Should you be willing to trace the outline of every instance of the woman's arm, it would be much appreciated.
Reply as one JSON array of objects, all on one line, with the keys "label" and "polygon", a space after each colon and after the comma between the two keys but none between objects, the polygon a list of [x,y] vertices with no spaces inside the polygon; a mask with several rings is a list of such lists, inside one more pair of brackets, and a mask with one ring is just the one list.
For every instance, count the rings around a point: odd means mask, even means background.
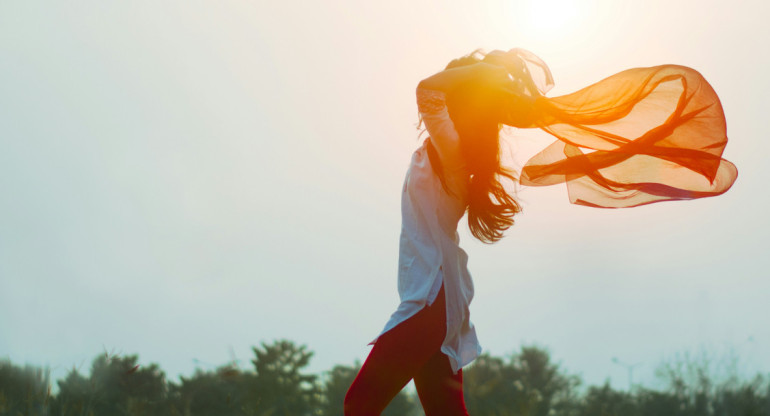
[{"label": "woman's arm", "polygon": [[435,74],[423,80],[418,84],[418,88],[440,91],[449,94],[459,87],[472,83],[478,84],[479,87],[508,89],[513,87],[514,82],[510,77],[506,69],[500,66],[482,62],[465,66],[448,69]]}]

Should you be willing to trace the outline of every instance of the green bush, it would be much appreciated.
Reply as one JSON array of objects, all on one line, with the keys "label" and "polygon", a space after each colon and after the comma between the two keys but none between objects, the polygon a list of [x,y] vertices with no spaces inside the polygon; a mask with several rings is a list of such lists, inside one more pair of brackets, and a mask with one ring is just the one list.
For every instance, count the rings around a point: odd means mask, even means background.
[{"label": "green bush", "polygon": [[[49,370],[29,366],[19,367],[6,360],[0,362],[0,416],[160,416],[341,416],[344,397],[361,365],[347,366],[338,365],[320,376],[304,372],[314,353],[285,339],[254,348],[253,368],[244,370],[230,364],[211,371],[197,370],[191,377],[181,377],[179,383],[168,382],[157,364],[141,365],[136,355],[121,356],[102,354],[94,359],[88,377],[74,369],[58,382],[59,392],[52,397]],[[734,372],[720,377],[711,368],[712,360],[695,360],[686,355],[659,366],[658,375],[667,385],[662,391],[636,386],[630,391],[616,391],[607,383],[600,387],[590,386],[579,394],[580,378],[568,374],[552,361],[547,349],[526,345],[507,359],[484,354],[464,370],[464,392],[469,413],[477,416],[770,416],[770,383],[767,376],[758,375],[749,380],[741,380]],[[382,416],[415,416],[423,414],[416,395],[405,389],[390,404]]]}]

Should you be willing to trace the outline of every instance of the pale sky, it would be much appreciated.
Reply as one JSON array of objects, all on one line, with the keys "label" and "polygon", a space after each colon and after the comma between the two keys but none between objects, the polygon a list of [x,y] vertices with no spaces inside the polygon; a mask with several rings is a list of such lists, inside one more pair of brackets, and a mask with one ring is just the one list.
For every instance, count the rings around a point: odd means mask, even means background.
[{"label": "pale sky", "polygon": [[[767,2],[669,1],[487,1],[465,2],[328,0],[323,2],[221,1],[44,2],[22,0],[0,2],[0,356],[18,364],[49,365],[56,380],[74,366],[87,373],[92,359],[103,351],[140,355],[140,364],[158,363],[171,379],[236,360],[248,368],[253,345],[285,337],[316,351],[309,371],[320,372],[367,357],[369,341],[378,334],[397,305],[396,279],[401,185],[411,152],[419,145],[414,89],[418,81],[441,69],[449,60],[477,49],[529,48],[550,64],[557,85],[548,95],[569,93],[626,68],[671,63],[696,67],[714,87],[725,109],[730,140],[724,156],[739,167],[739,180],[725,195],[697,201],[665,203],[624,210],[603,210],[569,205],[565,186],[521,189],[524,212],[502,242],[489,247],[471,239],[464,219],[459,228],[477,290],[470,312],[484,350],[503,357],[532,342],[548,348],[570,373],[581,374],[587,383],[627,387],[627,371],[611,359],[637,364],[633,379],[654,387],[656,365],[677,353],[706,351],[718,358],[734,350],[744,373],[770,372],[770,243],[770,198],[765,191],[770,172],[766,134],[770,33]],[[511,155],[518,165],[551,141],[538,131],[508,131]]]}]

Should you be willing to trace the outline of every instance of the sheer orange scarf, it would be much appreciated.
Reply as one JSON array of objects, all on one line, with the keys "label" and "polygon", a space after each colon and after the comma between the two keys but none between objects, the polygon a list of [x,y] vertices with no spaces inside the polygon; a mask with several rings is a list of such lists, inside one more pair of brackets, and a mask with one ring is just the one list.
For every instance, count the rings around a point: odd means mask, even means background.
[{"label": "sheer orange scarf", "polygon": [[522,88],[531,100],[515,100],[510,109],[512,117],[508,124],[518,127],[538,127],[559,139],[530,159],[521,170],[520,184],[532,186],[543,186],[566,182],[570,200],[573,204],[609,208],[630,207],[667,200],[693,199],[718,195],[727,191],[737,178],[737,167],[721,157],[727,142],[725,117],[718,96],[701,74],[688,67],[672,65],[630,69],[616,74],[571,94],[550,98],[543,96],[553,85],[550,71],[542,60],[524,49],[513,49],[505,55],[518,57],[520,72],[512,75],[522,80]]}]

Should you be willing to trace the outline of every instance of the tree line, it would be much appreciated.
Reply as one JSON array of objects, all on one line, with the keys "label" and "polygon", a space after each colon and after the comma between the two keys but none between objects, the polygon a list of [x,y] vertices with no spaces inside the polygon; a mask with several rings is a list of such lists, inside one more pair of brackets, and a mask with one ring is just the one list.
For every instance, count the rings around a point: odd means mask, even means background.
[{"label": "tree line", "polygon": [[[190,377],[180,377],[179,382],[169,381],[157,364],[140,365],[136,355],[100,354],[94,359],[88,376],[74,369],[57,382],[59,392],[52,394],[50,373],[43,368],[16,365],[8,361],[0,361],[0,416],[135,416],[342,416],[344,395],[361,365],[339,365],[320,375],[305,372],[313,354],[307,347],[286,339],[253,347],[252,368],[242,369],[233,364],[226,364],[214,370],[198,370]],[[658,390],[637,386],[630,391],[615,390],[607,383],[601,386],[583,386],[580,377],[568,373],[552,360],[547,350],[534,346],[525,346],[507,358],[484,354],[463,370],[466,403],[470,415],[478,416],[770,416],[770,376],[759,374],[748,380],[733,376],[719,381],[709,372],[708,363],[687,360],[662,366],[658,371],[668,387]],[[423,416],[417,395],[404,389],[382,414],[386,416]]]}]

